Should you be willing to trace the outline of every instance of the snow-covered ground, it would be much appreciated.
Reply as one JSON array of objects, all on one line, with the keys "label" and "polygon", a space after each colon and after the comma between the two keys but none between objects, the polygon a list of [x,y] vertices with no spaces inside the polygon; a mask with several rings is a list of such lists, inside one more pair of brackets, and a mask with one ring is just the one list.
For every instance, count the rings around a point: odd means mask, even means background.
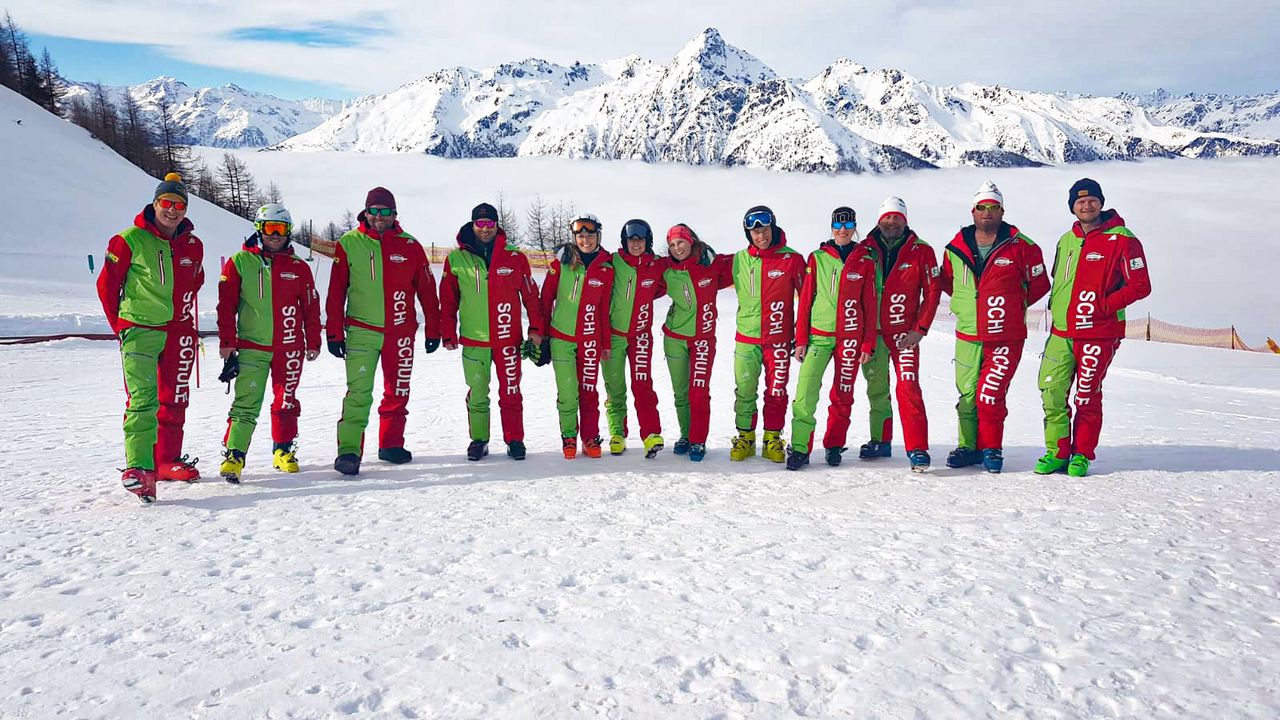
[{"label": "snow-covered ground", "polygon": [[[1280,356],[1126,341],[1106,382],[1107,420],[1095,473],[1082,481],[1028,472],[1041,447],[1034,335],[1012,389],[1004,475],[940,469],[955,434],[950,329],[942,322],[924,342],[922,376],[937,471],[913,476],[902,457],[792,473],[759,459],[729,464],[733,296],[725,292],[713,388],[711,452],[701,465],[671,455],[560,459],[550,369],[524,366],[529,459],[518,465],[501,454],[468,464],[460,357],[444,351],[417,358],[407,440],[416,460],[400,467],[370,459],[358,481],[342,480],[331,468],[343,381],[340,363],[325,354],[302,377],[301,474],[272,474],[265,415],[240,488],[217,481],[160,488],[160,502],[145,508],[121,488],[120,360],[114,343],[76,340],[0,349],[0,440],[14,469],[0,498],[0,716],[7,718],[654,717],[1093,718],[1271,718],[1280,716]],[[474,203],[503,191],[518,204],[538,193],[600,212],[611,229],[633,214],[660,225],[688,219],[724,251],[741,242],[736,220],[745,204],[772,202],[802,250],[818,244],[830,205],[851,200],[866,220],[883,194],[900,193],[912,206],[912,223],[938,247],[964,220],[968,197],[988,172],[960,171],[849,178],[541,160],[448,162],[416,157],[250,154],[254,171],[277,178],[297,216],[334,219],[377,183],[397,191],[407,229],[444,244]],[[1062,189],[1082,173],[1097,177],[1147,243],[1157,291],[1144,306],[1158,316],[1194,324],[1252,323],[1255,334],[1274,331],[1276,262],[1265,215],[1278,161],[1142,163],[996,173],[1017,223],[1047,245],[1067,224]],[[82,131],[30,121],[0,124],[0,148],[15,182],[0,198],[11,222],[0,227],[0,328],[60,328],[101,321],[83,255],[96,253],[148,198],[155,182],[95,148]],[[214,474],[228,405],[210,342],[188,416],[187,450]],[[196,202],[211,261],[234,250],[244,223]],[[655,368],[668,440],[677,436],[664,365]],[[866,403],[859,389],[851,444],[866,440]],[[18,107],[0,90],[0,111]]]}]

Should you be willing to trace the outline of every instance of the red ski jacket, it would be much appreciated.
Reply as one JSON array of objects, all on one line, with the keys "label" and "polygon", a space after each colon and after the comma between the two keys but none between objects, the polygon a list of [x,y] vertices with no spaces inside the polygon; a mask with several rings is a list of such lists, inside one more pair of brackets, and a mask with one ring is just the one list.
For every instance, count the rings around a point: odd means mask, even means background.
[{"label": "red ski jacket", "polygon": [[[183,218],[172,239],[167,239],[155,224],[154,208],[149,204],[135,217],[133,226],[112,237],[108,243],[106,258],[96,283],[101,304],[110,326],[117,335],[126,328],[136,326],[196,332],[196,296],[204,281],[202,241],[193,234],[194,227],[189,219]],[[134,247],[139,247],[139,254],[135,256]]]},{"label": "red ski jacket", "polygon": [[[851,340],[857,343],[860,352],[873,353],[876,347],[877,335],[876,268],[874,256],[861,247],[855,247],[841,265],[839,250],[829,241],[809,256],[799,301],[796,335],[796,345],[809,345],[811,335],[834,336],[838,341]],[[827,330],[818,326],[828,324],[827,318],[834,318],[834,330]],[[821,272],[827,264],[838,268],[835,272]],[[825,307],[815,308],[815,302],[822,302]],[[829,305],[834,299],[834,309]]]},{"label": "red ski jacket", "polygon": [[1027,337],[1026,310],[1049,291],[1049,279],[1039,247],[1012,225],[1002,223],[985,263],[981,262],[975,237],[976,229],[973,225],[962,228],[945,248],[940,277],[941,290],[952,297],[951,308],[957,319],[955,335],[960,339],[971,342],[1007,342]]},{"label": "red ski jacket", "polygon": [[[537,285],[533,280],[527,256],[508,244],[505,232],[500,228],[489,248],[489,257],[485,257],[485,250],[475,238],[470,222],[461,227],[456,237],[458,246],[445,260],[440,286],[441,328],[443,340],[457,342],[465,346],[490,347],[518,344],[523,340],[523,329],[519,309],[523,304],[531,333],[544,334],[544,322]],[[461,328],[458,320],[461,309]]]},{"label": "red ski jacket", "polygon": [[[245,242],[242,252],[228,258],[222,270],[218,290],[217,321],[220,345],[225,348],[262,350],[267,352],[305,347],[307,351],[319,352],[321,345],[321,327],[319,302],[311,270],[307,263],[295,255],[291,246],[278,253],[267,252],[254,237]],[[248,276],[242,274],[242,268],[253,274]]]},{"label": "red ski jacket", "polygon": [[908,227],[905,231],[905,236],[896,248],[888,249],[880,239],[880,232],[878,228],[872,230],[861,244],[871,252],[876,261],[879,310],[878,327],[880,335],[887,338],[912,330],[927,334],[935,317],[940,302],[941,288],[938,282],[939,269],[934,251]]},{"label": "red ski jacket", "polygon": [[1104,210],[1100,226],[1085,234],[1078,221],[1059,240],[1055,255],[1053,287],[1050,298],[1050,308],[1053,318],[1053,334],[1070,338],[1091,339],[1124,338],[1126,323],[1124,308],[1148,296],[1151,291],[1149,272],[1141,243],[1125,225],[1124,221],[1115,210]]},{"label": "red ski jacket", "polygon": [[337,243],[326,301],[326,335],[331,342],[345,340],[345,324],[397,336],[416,334],[418,323],[413,301],[416,296],[424,316],[425,338],[440,338],[440,315],[436,284],[427,256],[421,244],[396,223],[383,234],[366,225],[365,215],[361,210],[358,229],[346,233]]}]

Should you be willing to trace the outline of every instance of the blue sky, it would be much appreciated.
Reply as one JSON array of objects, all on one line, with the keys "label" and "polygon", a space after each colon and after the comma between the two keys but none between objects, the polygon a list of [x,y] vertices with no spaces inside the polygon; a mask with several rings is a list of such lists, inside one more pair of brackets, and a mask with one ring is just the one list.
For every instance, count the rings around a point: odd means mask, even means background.
[{"label": "blue sky", "polygon": [[789,0],[785,8],[775,0],[657,0],[620,4],[583,0],[470,0],[464,3],[423,3],[410,0],[274,0],[252,3],[220,0],[165,6],[142,0],[4,0],[16,21],[51,52],[65,74],[74,79],[133,84],[166,74],[193,85],[235,84],[287,97],[318,96],[339,97],[386,92],[442,68],[460,65],[477,69],[534,56],[559,63],[598,63],[632,54],[665,63],[704,28],[717,27],[727,41],[755,55],[779,73],[796,78],[811,78],[842,56],[872,68],[896,68],[933,83],[980,82],[1020,89],[1105,95],[1165,88],[1174,92],[1260,93],[1280,90],[1280,3],[1273,0],[1204,0],[1112,2],[1108,0],[946,0]]}]

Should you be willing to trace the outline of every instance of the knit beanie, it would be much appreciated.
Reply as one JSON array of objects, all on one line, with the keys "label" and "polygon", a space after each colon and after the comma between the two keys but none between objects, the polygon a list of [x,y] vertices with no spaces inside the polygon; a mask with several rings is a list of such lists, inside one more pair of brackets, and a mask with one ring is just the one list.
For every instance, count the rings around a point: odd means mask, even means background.
[{"label": "knit beanie", "polygon": [[881,219],[890,214],[897,214],[902,216],[905,222],[907,218],[907,208],[905,203],[902,199],[895,196],[890,196],[883,201],[879,209],[879,215],[877,222]]},{"label": "knit beanie", "polygon": [[1003,196],[1000,190],[993,182],[988,180],[983,185],[973,197],[972,204],[975,206],[981,203],[996,203],[1003,207],[1004,203]]},{"label": "knit beanie", "polygon": [[1106,203],[1100,185],[1098,182],[1089,178],[1082,178],[1074,183],[1069,191],[1068,204],[1068,209],[1074,211],[1074,205],[1077,200],[1084,197],[1096,197],[1100,203]]},{"label": "knit beanie", "polygon": [[383,187],[376,187],[369,191],[366,197],[365,208],[376,206],[384,206],[392,209],[396,209],[396,204],[394,196],[390,191]]},{"label": "knit beanie", "polygon": [[471,212],[471,219],[473,222],[477,220],[484,219],[498,221],[499,219],[497,211],[493,205],[486,203],[481,203],[473,208]]},{"label": "knit beanie", "polygon": [[181,175],[175,172],[171,172],[165,175],[163,181],[158,184],[154,192],[153,201],[163,198],[180,201],[184,203],[188,201],[188,193],[186,188],[182,181]]}]

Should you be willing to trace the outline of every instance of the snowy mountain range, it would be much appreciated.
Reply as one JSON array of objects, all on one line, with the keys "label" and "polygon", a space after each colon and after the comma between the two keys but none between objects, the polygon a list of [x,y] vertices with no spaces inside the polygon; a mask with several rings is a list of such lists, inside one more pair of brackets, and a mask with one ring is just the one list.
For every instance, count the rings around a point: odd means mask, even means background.
[{"label": "snowy mountain range", "polygon": [[[137,101],[147,115],[153,118],[158,116],[161,102],[168,99],[173,117],[181,132],[179,141],[185,144],[218,147],[264,147],[275,144],[313,128],[342,109],[343,102],[318,98],[293,101],[245,89],[232,84],[219,87],[193,88],[171,77],[160,77],[136,86],[109,86],[105,88],[113,101],[118,101],[127,92]],[[73,84],[67,90],[66,98],[87,97],[94,91],[89,84]]]},{"label": "snowy mountain range", "polygon": [[1211,94],[1191,94],[1177,96],[1161,89],[1152,93],[1141,95],[1122,95],[1121,97],[1145,107],[1152,116],[1167,124],[1210,133],[1228,133],[1261,139],[1280,140],[1280,91],[1256,96],[1234,96]]},{"label": "snowy mountain range", "polygon": [[[899,168],[1032,165],[1143,157],[1280,155],[1280,142],[1268,136],[1247,137],[1206,129],[1175,126],[1171,120],[1195,115],[1161,104],[1161,115],[1137,100],[1022,91],[976,84],[933,85],[895,69],[872,70],[843,58],[808,80],[785,79],[749,53],[729,44],[711,27],[694,38],[666,66],[633,56],[598,65],[563,66],[535,59],[478,71],[460,67],[442,70],[387,94],[358,99],[317,127],[272,147],[277,150],[351,150],[365,152],[421,152],[446,157],[554,156],[758,167],[786,171],[891,171]],[[1225,117],[1219,124],[1235,133],[1254,123],[1228,124],[1230,102],[1224,98],[1215,112]]]}]

